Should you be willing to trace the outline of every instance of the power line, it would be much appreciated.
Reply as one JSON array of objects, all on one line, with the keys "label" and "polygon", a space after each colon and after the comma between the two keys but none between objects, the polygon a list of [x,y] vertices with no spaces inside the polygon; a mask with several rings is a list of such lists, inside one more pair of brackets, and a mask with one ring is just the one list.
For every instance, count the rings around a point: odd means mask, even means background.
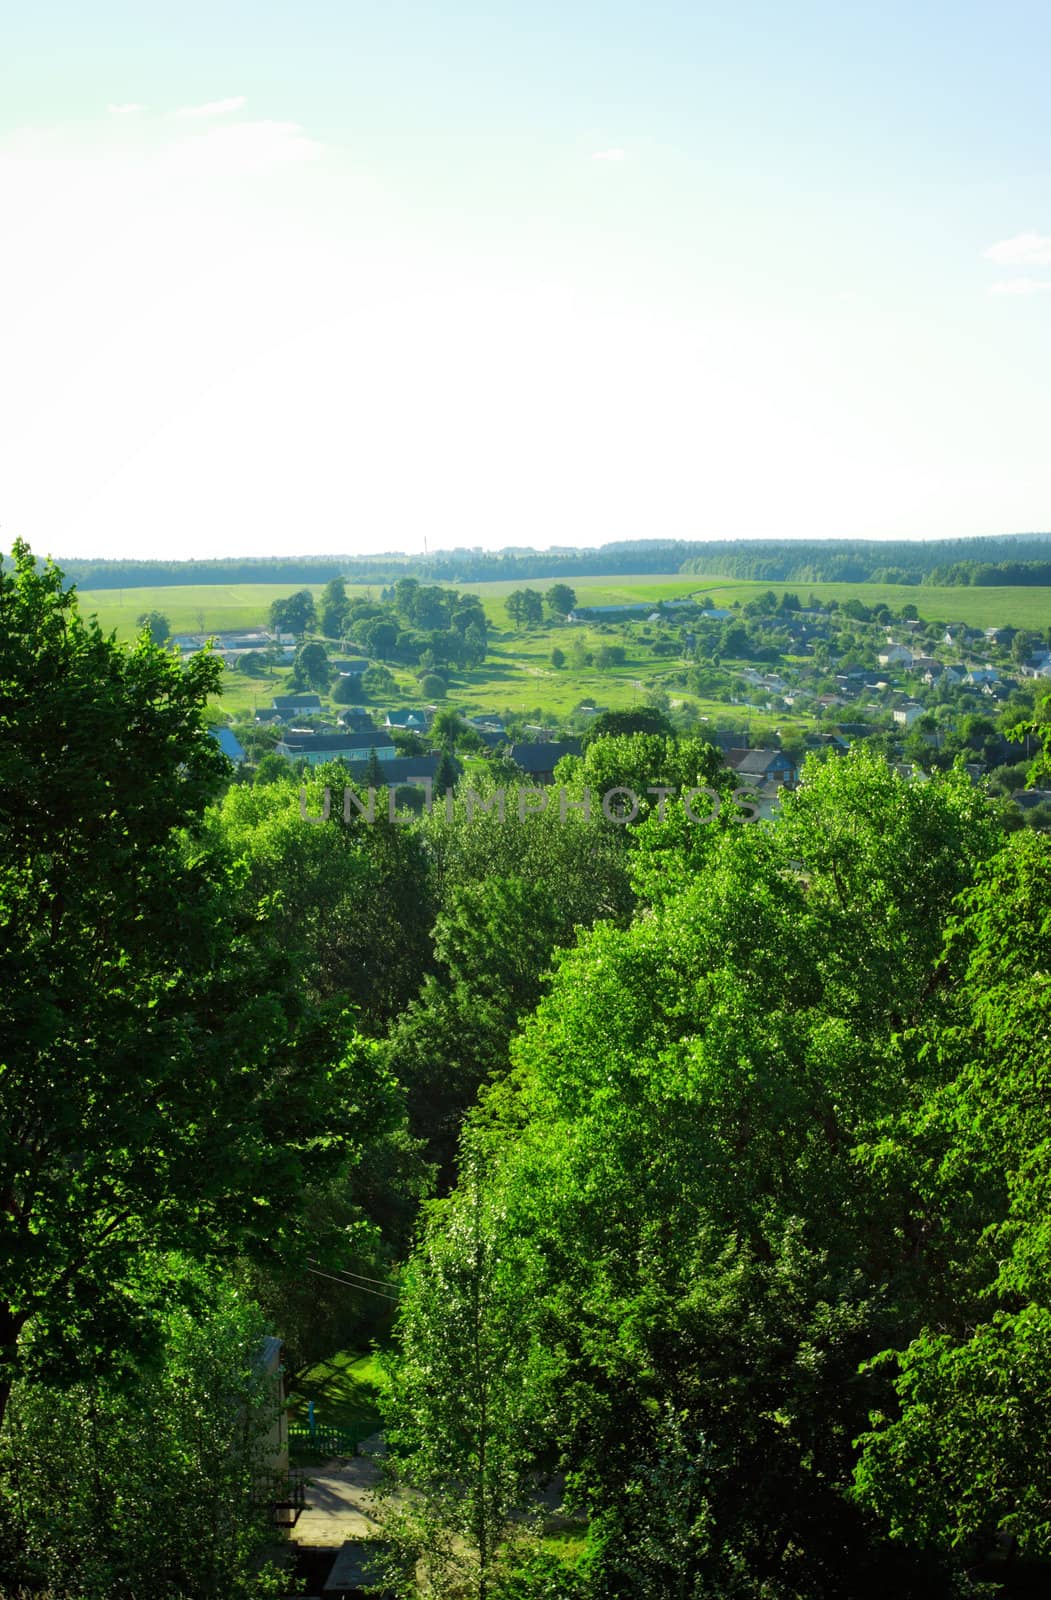
[{"label": "power line", "polygon": [[371,1294],[376,1297],[385,1299],[388,1303],[399,1304],[397,1297],[381,1293],[379,1290],[367,1288],[364,1284],[356,1284],[308,1266],[305,1271],[312,1275],[332,1281],[345,1288],[353,1288],[359,1291]]},{"label": "power line", "polygon": [[[350,1269],[332,1269],[347,1277],[359,1279],[363,1282],[375,1284],[388,1290],[398,1288],[387,1280],[379,1280],[359,1274]],[[324,1264],[319,1262],[317,1258],[307,1258],[316,1266],[320,1267]]]}]

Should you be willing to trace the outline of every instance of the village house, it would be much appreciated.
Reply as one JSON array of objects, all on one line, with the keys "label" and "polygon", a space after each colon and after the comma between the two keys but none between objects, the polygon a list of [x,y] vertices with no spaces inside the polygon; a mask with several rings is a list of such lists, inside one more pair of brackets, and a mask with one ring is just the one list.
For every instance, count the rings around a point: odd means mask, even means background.
[{"label": "village house", "polygon": [[209,732],[219,745],[224,755],[236,765],[240,765],[246,760],[246,752],[230,728],[222,727],[212,727]]},{"label": "village house", "polygon": [[396,757],[397,751],[391,739],[378,731],[346,731],[339,733],[324,734],[305,730],[289,730],[278,743],[275,751],[291,760],[304,760],[311,766],[341,759],[348,763],[367,762],[373,753],[380,760]]},{"label": "village house", "polygon": [[320,713],[322,704],[319,694],[310,692],[274,696],[272,702],[274,710],[285,715],[307,714]]},{"label": "village house", "polygon": [[725,763],[742,777],[760,786],[772,783],[789,786],[797,782],[798,770],[793,759],[781,750],[734,748],[724,754]]},{"label": "village house", "polygon": [[895,643],[889,645],[886,650],[879,653],[877,657],[879,664],[883,666],[896,665],[911,666],[913,662],[913,653],[908,647]]},{"label": "village house", "polygon": [[401,708],[387,713],[385,717],[385,727],[393,729],[400,729],[410,731],[425,731],[428,724],[428,717],[426,711],[406,708]]},{"label": "village house", "polygon": [[549,740],[538,743],[517,743],[510,746],[509,756],[525,777],[540,785],[549,785],[553,782],[555,765],[565,756],[580,756],[582,748],[581,743],[577,738],[559,741]]}]

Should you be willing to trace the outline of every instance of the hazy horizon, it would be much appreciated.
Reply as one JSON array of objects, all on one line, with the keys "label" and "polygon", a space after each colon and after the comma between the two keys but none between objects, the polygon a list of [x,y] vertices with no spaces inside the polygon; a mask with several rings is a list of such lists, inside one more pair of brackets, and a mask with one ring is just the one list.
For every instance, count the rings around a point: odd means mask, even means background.
[{"label": "hazy horizon", "polygon": [[937,538],[994,535],[1051,525],[1048,376],[1051,371],[1051,131],[1042,112],[1051,15],[1037,3],[888,5],[864,15],[822,0],[735,6],[497,4],[478,12],[395,1],[381,11],[327,0],[213,7],[191,0],[165,20],[116,0],[82,11],[63,0],[8,14],[0,73],[0,316],[0,533],[65,559],[354,554],[464,547],[591,547],[627,538]]}]

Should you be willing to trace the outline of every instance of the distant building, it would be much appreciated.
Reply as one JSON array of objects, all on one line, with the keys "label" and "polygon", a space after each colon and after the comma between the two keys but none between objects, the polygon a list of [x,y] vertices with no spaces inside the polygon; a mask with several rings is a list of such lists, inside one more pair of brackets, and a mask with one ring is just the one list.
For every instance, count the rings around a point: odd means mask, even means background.
[{"label": "distant building", "polygon": [[520,743],[511,745],[509,753],[510,758],[524,775],[539,784],[546,785],[553,782],[555,766],[563,756],[580,756],[582,748],[580,741],[576,739],[559,741],[548,740],[541,743],[528,744]]},{"label": "distant building", "polygon": [[224,727],[212,727],[210,731],[223,753],[236,765],[240,765],[246,760],[246,753],[231,729]]},{"label": "distant building", "polygon": [[275,710],[284,714],[296,714],[320,712],[321,708],[321,699],[317,693],[303,692],[277,696],[273,697],[272,705]]},{"label": "distant building", "polygon": [[773,783],[791,785],[797,780],[798,770],[793,759],[781,750],[734,748],[725,753],[725,763],[741,776],[760,786]]},{"label": "distant building", "polygon": [[425,731],[428,724],[427,713],[423,710],[418,710],[403,708],[386,713],[385,727],[416,731]]},{"label": "distant building", "polygon": [[277,744],[276,752],[292,760],[305,760],[311,767],[338,759],[350,764],[358,762],[367,763],[373,752],[381,762],[384,758],[393,758],[398,754],[391,740],[378,730],[357,732],[348,730],[342,733],[322,734],[303,731],[288,731]]}]

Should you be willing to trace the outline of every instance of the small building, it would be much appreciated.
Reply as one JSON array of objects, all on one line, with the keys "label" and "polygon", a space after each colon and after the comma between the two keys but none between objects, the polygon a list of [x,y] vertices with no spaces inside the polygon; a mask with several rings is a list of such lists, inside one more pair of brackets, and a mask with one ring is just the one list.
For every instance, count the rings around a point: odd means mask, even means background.
[{"label": "small building", "polygon": [[[433,784],[443,757],[439,751],[424,755],[405,757],[396,755],[379,758],[379,785],[391,789],[412,788],[428,780]],[[351,776],[355,783],[364,783],[368,777],[368,761],[348,762]],[[453,758],[452,763],[457,780],[462,772],[461,764]]]},{"label": "small building", "polygon": [[765,749],[746,749],[736,748],[727,752],[724,757],[726,764],[742,777],[761,787],[771,784],[791,785],[797,780],[798,772],[795,762],[784,751]]},{"label": "small building", "polygon": [[317,693],[305,692],[277,696],[273,697],[272,704],[274,709],[284,714],[306,714],[319,713],[321,709],[321,699]]},{"label": "small building", "polygon": [[548,785],[554,781],[554,768],[564,756],[580,756],[582,749],[581,743],[577,738],[559,741],[550,740],[532,744],[518,743],[511,746],[509,752],[510,758],[523,774],[537,784]]},{"label": "small building", "polygon": [[924,713],[924,706],[914,702],[910,702],[894,709],[892,713],[894,722],[909,729]]},{"label": "small building", "polygon": [[879,653],[877,658],[880,666],[895,665],[911,666],[913,662],[913,653],[909,648],[893,642],[885,651]]},{"label": "small building", "polygon": [[407,708],[401,708],[387,713],[385,717],[385,726],[389,728],[395,728],[414,731],[425,731],[428,724],[426,711]]},{"label": "small building", "polygon": [[577,607],[567,615],[567,622],[578,622],[612,620],[626,620],[631,617],[644,618],[650,608],[645,602],[634,604],[620,604]]},{"label": "small building", "polygon": [[389,737],[377,730],[357,732],[348,730],[341,733],[323,734],[302,730],[288,731],[277,744],[275,751],[291,760],[305,760],[311,767],[339,759],[349,764],[368,762],[373,753],[379,761],[397,756],[396,749]]},{"label": "small building", "polygon": [[1025,810],[1033,809],[1038,805],[1045,803],[1051,803],[1051,790],[1035,788],[1012,792],[1011,798],[1020,809]]},{"label": "small building", "polygon": [[231,729],[217,726],[210,729],[211,734],[218,744],[224,755],[237,766],[243,764],[246,758],[246,753]]}]

